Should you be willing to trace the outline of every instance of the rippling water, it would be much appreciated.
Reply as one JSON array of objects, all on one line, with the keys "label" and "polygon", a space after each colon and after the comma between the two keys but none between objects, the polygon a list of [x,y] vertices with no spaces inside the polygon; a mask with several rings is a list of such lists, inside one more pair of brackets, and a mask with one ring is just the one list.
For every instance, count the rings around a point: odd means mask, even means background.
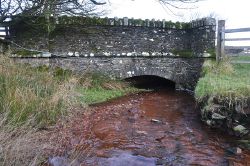
[{"label": "rippling water", "polygon": [[85,158],[78,158],[78,163],[85,165],[116,166],[143,166],[166,165],[180,166],[183,165],[241,165],[250,165],[250,153],[244,150],[239,155],[232,152],[238,147],[232,143],[234,139],[221,133],[216,132],[213,130],[209,129],[200,122],[198,112],[193,97],[186,93],[175,91],[160,91],[143,93],[137,95],[129,96],[114,100],[105,104],[101,104],[94,107],[95,111],[88,119],[93,121],[90,128],[92,134],[91,138],[83,138],[87,141],[91,142],[92,146],[86,152],[92,152]]}]

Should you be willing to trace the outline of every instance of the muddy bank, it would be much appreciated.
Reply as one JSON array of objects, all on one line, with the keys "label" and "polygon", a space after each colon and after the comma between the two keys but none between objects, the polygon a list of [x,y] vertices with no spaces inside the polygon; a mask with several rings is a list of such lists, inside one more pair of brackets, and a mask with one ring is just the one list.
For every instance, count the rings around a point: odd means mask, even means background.
[{"label": "muddy bank", "polygon": [[85,113],[79,114],[65,124],[58,126],[57,132],[51,140],[58,143],[58,147],[51,152],[48,163],[55,166],[64,164],[67,165],[115,165],[113,166],[129,165],[190,165],[248,165],[250,160],[250,152],[239,148],[234,142],[235,138],[230,137],[209,128],[204,125],[200,120],[194,98],[184,92],[168,91],[159,91],[157,92],[146,92],[134,95],[127,96],[104,103],[92,106],[90,111]]},{"label": "muddy bank", "polygon": [[199,103],[202,121],[206,123],[208,126],[227,132],[228,134],[240,137],[245,137],[250,138],[249,136],[250,126],[250,99],[243,99],[245,100],[240,99],[236,101],[233,101],[227,98],[222,99],[218,99],[214,97],[212,97],[208,98],[209,97],[205,98],[201,101]]}]

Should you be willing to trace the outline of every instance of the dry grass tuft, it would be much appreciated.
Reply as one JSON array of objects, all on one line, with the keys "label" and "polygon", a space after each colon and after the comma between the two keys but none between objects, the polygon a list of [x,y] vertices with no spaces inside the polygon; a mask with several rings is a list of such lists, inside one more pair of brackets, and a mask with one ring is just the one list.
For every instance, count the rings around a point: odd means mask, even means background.
[{"label": "dry grass tuft", "polygon": [[44,130],[38,132],[33,129],[28,130],[23,128],[24,129],[19,129],[8,133],[5,131],[1,131],[0,134],[0,165],[6,166],[15,165],[39,165],[45,161],[47,160],[47,154],[45,153],[47,148],[51,148],[54,146],[48,140],[48,136],[49,132]]},{"label": "dry grass tuft", "polygon": [[57,70],[56,73],[38,68],[33,68],[27,65],[14,63],[12,60],[3,55],[0,55],[0,165],[10,166],[11,165],[38,165],[48,159],[45,153],[48,148],[53,148],[53,143],[48,141],[53,130],[50,131],[51,126],[56,123],[60,119],[64,119],[71,109],[76,106],[81,104],[79,98],[80,94],[75,91],[78,81],[76,78],[72,77],[68,74]]}]

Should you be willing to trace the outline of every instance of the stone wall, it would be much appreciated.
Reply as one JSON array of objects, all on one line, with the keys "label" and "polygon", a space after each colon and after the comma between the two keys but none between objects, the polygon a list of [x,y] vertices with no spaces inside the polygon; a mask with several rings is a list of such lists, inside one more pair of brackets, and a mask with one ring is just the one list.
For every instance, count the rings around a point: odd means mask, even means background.
[{"label": "stone wall", "polygon": [[54,30],[48,35],[44,22],[41,18],[32,18],[23,19],[13,18],[13,23],[10,29],[11,40],[22,47],[12,46],[16,49],[19,49],[23,47],[34,50],[43,51],[48,51],[57,56],[113,56],[173,56],[179,54],[185,53],[185,56],[193,56],[200,57],[214,49],[215,45],[215,20],[210,18],[206,18],[188,23],[175,23],[163,21],[147,20],[137,20],[125,18],[121,19],[116,18],[112,19],[106,18],[63,17],[60,17],[52,21],[55,23],[49,27]]},{"label": "stone wall", "polygon": [[88,58],[82,57],[55,58],[14,58],[15,62],[28,63],[33,66],[37,66],[44,65],[51,66],[52,68],[59,67],[64,69],[68,69],[74,71],[78,73],[91,72],[101,72],[106,74],[114,78],[127,78],[135,76],[148,75],[153,75],[165,78],[172,81],[176,83],[176,88],[181,88],[193,90],[199,78],[201,69],[204,59],[202,58],[182,58],[160,57],[117,57],[113,58],[104,56],[102,57],[92,57]]}]

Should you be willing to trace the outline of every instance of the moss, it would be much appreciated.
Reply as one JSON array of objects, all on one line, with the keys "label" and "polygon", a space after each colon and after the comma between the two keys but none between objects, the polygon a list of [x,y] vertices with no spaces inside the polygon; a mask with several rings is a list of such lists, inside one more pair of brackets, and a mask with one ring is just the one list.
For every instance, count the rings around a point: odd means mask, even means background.
[{"label": "moss", "polygon": [[80,25],[105,25],[107,24],[107,20],[106,18],[90,17],[73,16],[69,17],[65,16],[61,16],[60,18],[59,16],[59,24],[66,25],[73,25],[71,24]]},{"label": "moss", "polygon": [[[50,27],[51,31],[61,25],[65,26],[68,25],[100,25],[100,26],[109,24],[109,18],[90,17],[74,16],[69,16],[71,17],[65,16],[59,16],[58,19],[59,24],[55,24],[56,20],[52,16],[50,19]],[[20,17],[14,17],[14,19],[11,24],[15,26],[17,25],[17,24],[22,26],[24,25],[37,29],[42,29],[43,31],[47,31],[48,29],[48,24],[44,17],[40,17],[30,16],[22,17],[18,16]],[[190,28],[190,23],[177,22],[175,23],[171,21],[166,21],[165,24],[166,28],[181,29],[186,29]],[[129,21],[131,21],[133,25],[139,25],[146,26],[146,22],[145,20],[137,19],[129,19]],[[154,27],[154,24],[159,24],[158,20],[153,22],[153,20],[149,21],[150,27]],[[118,21],[114,20],[115,24],[116,25],[120,25],[120,21],[123,19],[118,19]]]},{"label": "moss", "polygon": [[177,50],[175,49],[171,51],[174,55],[182,57],[192,57],[193,55],[193,51],[191,50]]},{"label": "moss", "polygon": [[216,50],[214,49],[208,49],[205,51],[211,55],[211,57],[215,58],[216,56]]},{"label": "moss", "polygon": [[181,29],[181,23],[180,22],[176,22],[175,25],[176,30],[177,29]]},{"label": "moss", "polygon": [[175,26],[173,22],[171,21],[167,21],[166,23],[165,21],[165,26],[168,28],[174,28]]},{"label": "moss", "polygon": [[139,25],[144,26],[144,21],[141,19],[135,19],[134,22],[135,25]]},{"label": "moss", "polygon": [[103,51],[104,50],[100,48],[95,45],[90,45],[91,51],[91,52],[95,53],[99,53]]},{"label": "moss", "polygon": [[12,53],[20,56],[23,57],[28,57],[39,54],[41,52],[36,51],[22,50],[17,50]]},{"label": "moss", "polygon": [[190,23],[181,23],[182,30],[183,29],[189,29],[191,27]]}]

